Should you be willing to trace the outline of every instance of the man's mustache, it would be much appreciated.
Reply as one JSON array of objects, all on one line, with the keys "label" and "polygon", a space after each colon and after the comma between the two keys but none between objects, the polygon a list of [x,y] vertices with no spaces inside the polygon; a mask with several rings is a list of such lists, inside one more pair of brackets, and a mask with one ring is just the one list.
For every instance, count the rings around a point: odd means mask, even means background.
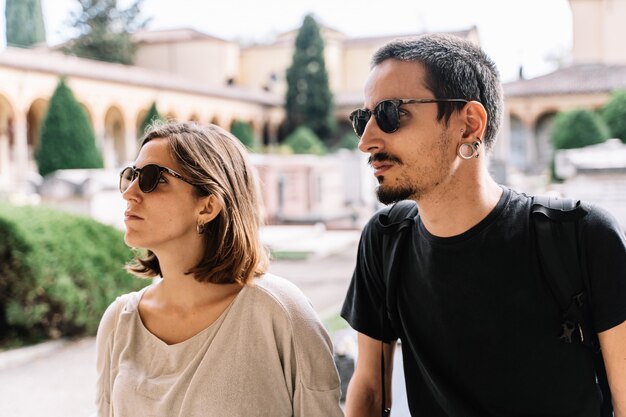
[{"label": "man's mustache", "polygon": [[368,164],[370,165],[374,162],[391,162],[399,164],[402,164],[402,161],[398,158],[397,157],[392,155],[385,152],[381,152],[370,156],[368,159]]}]

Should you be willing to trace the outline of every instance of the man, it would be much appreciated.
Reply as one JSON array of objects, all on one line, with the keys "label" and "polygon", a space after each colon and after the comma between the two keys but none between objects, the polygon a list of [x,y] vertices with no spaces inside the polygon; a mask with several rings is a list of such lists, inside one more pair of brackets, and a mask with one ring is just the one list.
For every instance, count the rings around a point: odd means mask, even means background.
[{"label": "man", "polygon": [[[381,377],[381,348],[384,356],[386,406],[390,406],[392,359],[396,339],[401,339],[408,401],[412,416],[599,416],[601,400],[596,383],[592,355],[582,344],[566,344],[554,334],[561,320],[559,310],[542,276],[530,222],[531,198],[497,184],[488,173],[487,155],[494,142],[502,112],[501,86],[495,65],[478,47],[457,37],[433,35],[390,42],[373,55],[372,69],[365,86],[365,107],[350,114],[362,151],[368,153],[378,183],[378,200],[386,204],[408,199],[418,202],[419,212],[400,251],[401,266],[396,278],[395,323],[384,313],[385,287],[380,231],[375,225],[377,214],[363,230],[356,267],[341,314],[358,333],[358,362],[347,392],[346,417],[380,416],[383,396]],[[579,222],[590,283],[591,308],[610,384],[615,416],[626,417],[626,238],[613,217],[596,206]]]}]

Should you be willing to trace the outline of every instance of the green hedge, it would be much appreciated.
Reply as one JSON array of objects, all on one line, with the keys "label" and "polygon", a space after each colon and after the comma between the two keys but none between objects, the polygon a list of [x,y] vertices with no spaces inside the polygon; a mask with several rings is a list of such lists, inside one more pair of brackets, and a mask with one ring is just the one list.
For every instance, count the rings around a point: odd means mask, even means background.
[{"label": "green hedge", "polygon": [[626,91],[617,91],[612,93],[611,99],[606,103],[602,109],[601,114],[603,118],[606,122],[611,132],[611,137],[620,139],[626,144]]},{"label": "green hedge", "polygon": [[87,218],[39,207],[16,207],[0,204],[0,344],[6,346],[26,344],[52,338],[94,335],[101,317],[106,308],[118,295],[141,288],[150,282],[130,276],[123,268],[125,263],[132,258],[132,252],[123,241],[123,235],[120,231]]},{"label": "green hedge", "polygon": [[295,154],[308,154],[323,155],[327,153],[327,149],[324,144],[312,130],[305,126],[300,126],[285,139],[284,144],[289,146]]},{"label": "green hedge", "polygon": [[552,143],[555,150],[579,148],[601,143],[610,137],[610,132],[608,126],[598,113],[585,109],[575,109],[573,110],[557,113],[552,130]]}]

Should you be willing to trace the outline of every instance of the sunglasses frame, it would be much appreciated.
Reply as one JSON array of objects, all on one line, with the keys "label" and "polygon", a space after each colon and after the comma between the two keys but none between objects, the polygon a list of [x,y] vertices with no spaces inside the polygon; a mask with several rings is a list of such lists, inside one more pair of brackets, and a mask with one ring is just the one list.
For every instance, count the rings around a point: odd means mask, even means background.
[{"label": "sunglasses frame", "polygon": [[[125,167],[120,173],[120,178],[119,189],[122,194],[131,187],[130,186],[135,179],[138,179],[139,181],[138,185],[140,190],[144,193],[149,193],[155,190],[160,182],[161,176],[165,172],[172,176],[181,180],[191,185],[196,185],[186,179],[180,174],[173,170],[169,168],[161,166],[157,164],[148,164],[141,168],[137,168],[133,166]],[[158,174],[155,182],[153,186],[147,190],[141,189],[141,180],[139,179],[145,169],[150,166],[154,166],[158,168]],[[122,189],[122,184],[124,172],[129,169],[132,171],[132,176],[128,185],[125,189]]]},{"label": "sunglasses frame", "polygon": [[[420,99],[390,99],[382,100],[375,105],[373,111],[365,108],[354,109],[349,116],[352,126],[358,138],[360,138],[365,130],[365,127],[373,115],[379,128],[386,133],[392,133],[398,130],[400,126],[400,118],[398,113],[391,129],[384,129],[381,125],[379,115],[382,109],[381,105],[384,103],[392,103],[397,114],[400,107],[405,104],[412,104],[416,103],[420,104],[448,102],[456,102],[468,104],[469,100],[462,99],[435,98],[424,98]],[[359,134],[356,123],[359,113],[365,113],[367,116],[367,120],[360,135]]]}]

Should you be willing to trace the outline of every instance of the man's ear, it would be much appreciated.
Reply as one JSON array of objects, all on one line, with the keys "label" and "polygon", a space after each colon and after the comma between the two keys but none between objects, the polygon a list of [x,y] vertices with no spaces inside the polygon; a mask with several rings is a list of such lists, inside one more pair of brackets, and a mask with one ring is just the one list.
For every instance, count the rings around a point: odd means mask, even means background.
[{"label": "man's ear", "polygon": [[483,105],[476,101],[469,101],[463,108],[461,113],[463,126],[463,138],[482,139],[486,130],[487,120],[487,114]]},{"label": "man's ear", "polygon": [[211,222],[223,209],[223,205],[220,199],[218,199],[215,195],[211,194],[210,196],[204,197],[200,200],[201,208],[199,213],[199,217],[200,223],[205,224]]}]

